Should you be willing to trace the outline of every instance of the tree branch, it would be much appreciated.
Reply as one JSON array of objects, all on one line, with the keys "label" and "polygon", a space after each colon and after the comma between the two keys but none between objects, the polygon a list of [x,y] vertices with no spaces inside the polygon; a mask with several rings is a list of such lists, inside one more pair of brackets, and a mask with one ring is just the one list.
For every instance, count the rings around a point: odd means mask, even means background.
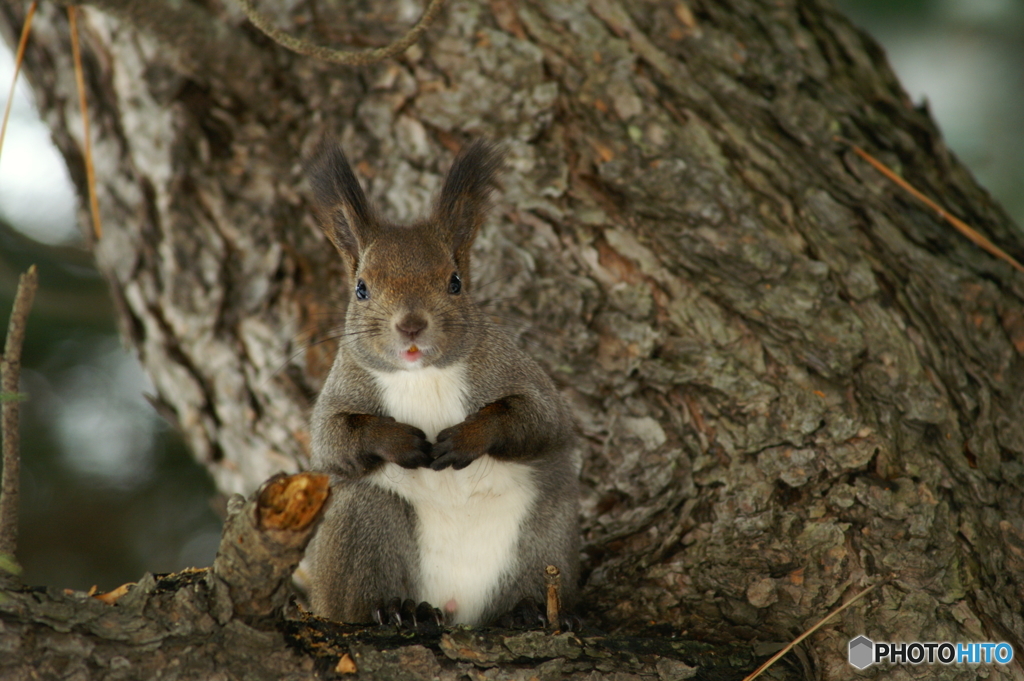
[{"label": "tree branch", "polygon": [[0,484],[0,554],[15,555],[17,545],[19,478],[20,464],[19,449],[20,445],[19,422],[20,403],[19,386],[21,355],[27,319],[37,287],[37,271],[34,265],[20,277],[8,330],[2,363],[2,392],[3,472]]},{"label": "tree branch", "polygon": [[[726,647],[667,637],[580,636],[576,634],[461,627],[396,635],[394,628],[339,624],[303,613],[291,618],[285,610],[290,593],[290,579],[330,495],[328,477],[307,473],[271,478],[250,501],[234,496],[213,568],[162,575],[146,574],[137,584],[93,597],[71,590],[0,587],[0,678],[65,678],[70,676],[103,679],[175,677],[185,679],[218,676],[283,680],[337,677],[333,673],[360,673],[360,678],[425,680],[485,676],[498,664],[510,679],[572,677],[687,679],[702,671],[710,678],[735,678],[758,661],[748,644]],[[798,679],[794,673],[779,678]]]},{"label": "tree branch", "polygon": [[361,66],[371,64],[399,54],[412,45],[431,24],[439,13],[445,0],[432,0],[417,23],[401,38],[384,47],[361,51],[349,51],[337,50],[317,45],[290,35],[275,27],[270,19],[255,8],[253,0],[237,0],[251,22],[265,34],[280,45],[296,53],[332,63]]}]

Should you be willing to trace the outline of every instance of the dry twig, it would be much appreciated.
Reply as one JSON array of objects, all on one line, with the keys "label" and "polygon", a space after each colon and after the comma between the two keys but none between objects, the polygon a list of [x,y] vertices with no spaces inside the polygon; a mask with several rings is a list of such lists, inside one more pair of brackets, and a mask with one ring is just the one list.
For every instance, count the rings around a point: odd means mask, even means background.
[{"label": "dry twig", "polygon": [[559,569],[553,565],[547,565],[545,572],[546,594],[546,615],[548,628],[553,631],[558,629],[560,625],[561,589],[561,577]]},{"label": "dry twig", "polygon": [[384,47],[361,51],[346,51],[327,48],[292,36],[276,28],[270,19],[255,8],[253,0],[237,0],[251,22],[265,34],[280,45],[296,53],[332,63],[361,66],[371,64],[399,54],[412,45],[437,17],[445,0],[431,0],[420,19],[403,37]]},{"label": "dry twig", "polygon": [[0,485],[0,554],[14,555],[17,547],[19,480],[20,461],[19,456],[19,418],[20,404],[19,385],[22,344],[24,340],[27,317],[32,305],[37,285],[37,273],[34,264],[20,278],[15,298],[2,360],[2,388],[4,395],[2,406],[3,466],[2,481]]}]

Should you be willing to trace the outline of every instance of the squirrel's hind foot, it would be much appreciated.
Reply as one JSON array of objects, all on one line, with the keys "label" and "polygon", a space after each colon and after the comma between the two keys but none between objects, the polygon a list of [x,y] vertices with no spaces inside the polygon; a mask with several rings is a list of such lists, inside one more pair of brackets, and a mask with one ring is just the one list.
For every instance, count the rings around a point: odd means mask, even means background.
[{"label": "squirrel's hind foot", "polygon": [[392,626],[404,631],[416,631],[422,633],[438,630],[444,625],[445,619],[442,612],[427,602],[422,602],[417,605],[412,599],[403,599],[396,597],[386,602],[381,602],[374,610],[374,619],[379,626]]},{"label": "squirrel's hind foot", "polygon": [[[521,600],[513,609],[498,619],[497,624],[502,627],[513,629],[534,629],[547,627],[548,622],[545,614],[541,609],[537,601],[527,596]],[[578,631],[582,628],[583,622],[581,617],[573,611],[564,611],[559,613],[559,628],[563,631]]]}]

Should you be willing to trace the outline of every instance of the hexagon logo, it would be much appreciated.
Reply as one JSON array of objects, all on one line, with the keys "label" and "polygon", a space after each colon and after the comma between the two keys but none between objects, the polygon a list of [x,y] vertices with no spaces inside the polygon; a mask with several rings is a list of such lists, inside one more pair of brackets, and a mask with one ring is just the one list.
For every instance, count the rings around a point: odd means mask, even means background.
[{"label": "hexagon logo", "polygon": [[859,669],[864,669],[873,663],[873,656],[874,642],[862,635],[857,637],[849,642],[849,663],[853,666]]}]

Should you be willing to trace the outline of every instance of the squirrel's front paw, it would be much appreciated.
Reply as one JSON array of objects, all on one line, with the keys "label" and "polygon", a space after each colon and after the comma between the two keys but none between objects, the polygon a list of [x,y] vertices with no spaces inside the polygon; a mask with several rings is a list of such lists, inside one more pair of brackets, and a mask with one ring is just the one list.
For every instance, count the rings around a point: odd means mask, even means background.
[{"label": "squirrel's front paw", "polygon": [[444,430],[438,434],[436,443],[432,447],[433,460],[429,467],[438,471],[449,467],[460,470],[466,467],[481,456],[487,453],[487,447],[490,441],[485,424],[481,420],[471,417],[462,423]]},{"label": "squirrel's front paw", "polygon": [[398,422],[389,417],[379,417],[371,436],[375,452],[384,461],[393,462],[404,468],[411,469],[428,466],[432,464],[431,446],[423,431],[413,426]]}]

